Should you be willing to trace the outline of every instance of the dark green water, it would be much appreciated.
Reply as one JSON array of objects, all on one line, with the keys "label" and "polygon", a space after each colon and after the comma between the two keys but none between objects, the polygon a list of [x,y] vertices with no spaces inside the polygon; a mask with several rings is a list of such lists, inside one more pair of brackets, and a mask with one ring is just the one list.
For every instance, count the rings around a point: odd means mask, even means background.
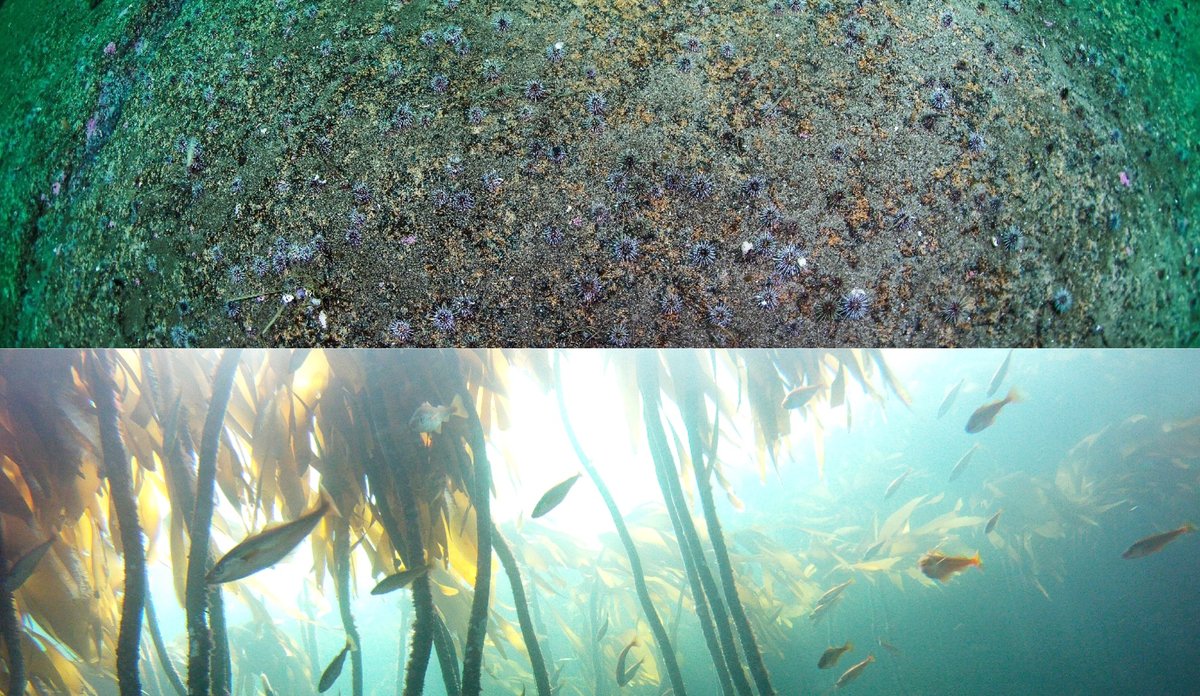
[{"label": "dark green water", "polygon": [[[635,344],[1195,345],[1200,338],[1196,297],[1199,12],[1193,2],[828,2],[711,4],[667,2],[568,3],[300,2],[43,2],[9,0],[0,9],[0,143],[5,240],[0,261],[0,336],[9,344],[613,345]],[[856,287],[868,298],[865,318],[843,310]]]}]

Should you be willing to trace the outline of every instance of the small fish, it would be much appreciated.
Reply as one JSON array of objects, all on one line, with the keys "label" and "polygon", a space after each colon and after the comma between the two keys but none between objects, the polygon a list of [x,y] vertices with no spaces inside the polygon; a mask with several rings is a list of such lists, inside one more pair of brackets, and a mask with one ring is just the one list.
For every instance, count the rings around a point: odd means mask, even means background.
[{"label": "small fish", "polygon": [[949,481],[954,481],[963,471],[975,452],[980,446],[977,442],[973,447],[972,447],[961,457],[953,468],[950,474]]},{"label": "small fish", "polygon": [[994,530],[999,519],[1003,511],[1003,508],[994,514],[987,522],[985,526],[984,531],[985,535],[990,533]]},{"label": "small fish", "polygon": [[853,650],[853,643],[848,641],[841,647],[836,646],[827,648],[820,657],[818,664],[818,669],[825,669],[835,667],[841,656],[847,652]]},{"label": "small fish", "polygon": [[1022,401],[1023,397],[1014,386],[1005,398],[985,404],[972,413],[965,427],[965,431],[972,434],[977,433],[991,426],[999,412],[1005,405]]},{"label": "small fish", "polygon": [[548,513],[561,503],[565,498],[571,488],[582,475],[576,474],[549,489],[539,500],[535,505],[531,515],[532,518],[538,518]]},{"label": "small fish", "polygon": [[809,615],[810,621],[815,623],[837,603],[836,599],[825,602],[816,604]]},{"label": "small fish", "polygon": [[623,687],[629,683],[634,677],[645,659],[644,657],[627,670],[625,665],[629,651],[638,644],[636,635],[633,640],[623,649],[619,656],[616,671],[616,682],[619,687]]},{"label": "small fish", "polygon": [[938,410],[937,415],[939,419],[949,411],[956,399],[961,389],[965,382],[965,377],[947,392]]},{"label": "small fish", "polygon": [[912,469],[908,469],[898,477],[891,482],[886,489],[884,499],[886,500],[892,496],[912,471]]},{"label": "small fish", "polygon": [[920,558],[919,563],[920,570],[928,577],[935,579],[941,582],[945,582],[954,574],[973,566],[982,568],[980,557],[978,553],[971,557],[962,557],[948,556],[937,551],[930,551]]},{"label": "small fish", "polygon": [[784,409],[796,409],[800,408],[810,400],[821,388],[821,384],[814,384],[797,387],[788,392],[781,404]]},{"label": "small fish", "polygon": [[827,591],[817,600],[816,604],[819,605],[829,603],[835,599],[848,587],[855,581],[852,578],[840,584],[835,586]]},{"label": "small fish", "polygon": [[901,651],[895,646],[881,637],[877,637],[877,642],[881,647],[885,649],[890,653],[894,655],[898,655]]},{"label": "small fish", "polygon": [[318,693],[322,693],[331,688],[341,674],[345,660],[352,648],[352,644],[348,641],[345,646],[329,664],[322,674],[317,688]]},{"label": "small fish", "polygon": [[868,548],[860,560],[862,561],[866,561],[873,557],[881,550],[882,546],[886,543],[887,539],[881,539]]},{"label": "small fish", "polygon": [[1144,557],[1160,551],[1163,547],[1183,534],[1194,532],[1196,528],[1190,523],[1186,523],[1178,529],[1149,536],[1138,541],[1132,545],[1122,554],[1123,558],[1130,559]]},{"label": "small fish", "polygon": [[14,592],[31,576],[37,565],[51,547],[56,538],[52,537],[33,548],[16,561],[8,572],[3,577],[3,587],[8,592]]},{"label": "small fish", "polygon": [[278,562],[290,553],[303,539],[309,535],[327,512],[333,508],[332,501],[323,490],[320,500],[314,508],[292,521],[268,528],[245,539],[230,550],[212,567],[206,578],[207,584],[220,584],[244,578]]},{"label": "small fish", "polygon": [[447,422],[451,417],[467,418],[468,414],[464,407],[460,396],[456,395],[450,405],[434,406],[427,402],[422,403],[416,410],[409,421],[409,427],[419,433],[440,433],[443,424]]},{"label": "small fish", "polygon": [[985,396],[990,397],[995,393],[1002,383],[1007,373],[1013,353],[1011,348],[1004,361],[994,374],[992,378]]},{"label": "small fish", "polygon": [[598,631],[595,640],[597,642],[599,642],[607,632],[609,621],[608,617],[606,617],[603,624]]},{"label": "small fish", "polygon": [[409,585],[412,581],[424,574],[428,571],[428,566],[424,565],[409,569],[387,576],[376,585],[371,591],[371,595],[379,595],[386,594]]},{"label": "small fish", "polygon": [[860,676],[863,670],[876,659],[870,653],[866,658],[848,669],[838,678],[834,685],[835,688],[840,688],[851,682]]},{"label": "small fish", "polygon": [[263,696],[275,696],[275,693],[272,688],[269,680],[266,674],[264,673],[260,674],[263,690]]}]

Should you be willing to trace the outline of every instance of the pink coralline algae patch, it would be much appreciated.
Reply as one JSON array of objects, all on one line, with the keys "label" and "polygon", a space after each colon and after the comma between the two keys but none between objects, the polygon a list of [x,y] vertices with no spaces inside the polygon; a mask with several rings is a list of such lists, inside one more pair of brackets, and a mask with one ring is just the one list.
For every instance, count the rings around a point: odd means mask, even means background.
[{"label": "pink coralline algae patch", "polygon": [[1126,171],[1120,171],[1119,174],[1119,180],[1122,185],[1126,187],[1131,187],[1131,181]]},{"label": "pink coralline algae patch", "polygon": [[106,56],[111,56],[115,55],[116,51],[116,47],[115,42],[111,41],[104,47],[103,51]]}]

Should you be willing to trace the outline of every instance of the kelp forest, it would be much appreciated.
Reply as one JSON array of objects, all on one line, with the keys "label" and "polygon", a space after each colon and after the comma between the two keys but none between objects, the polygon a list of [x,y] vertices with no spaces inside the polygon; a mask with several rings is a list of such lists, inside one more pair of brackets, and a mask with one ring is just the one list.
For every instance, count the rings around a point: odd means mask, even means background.
[{"label": "kelp forest", "polygon": [[[758,696],[818,692],[864,677],[903,694],[905,649],[897,596],[929,601],[1003,578],[1009,602],[1049,601],[1068,573],[1062,547],[1096,540],[1107,519],[1136,503],[1148,509],[1196,487],[1190,480],[1112,475],[1148,458],[1176,462],[1169,470],[1191,476],[1200,423],[1145,415],[1107,425],[1073,447],[1048,452],[1050,474],[988,463],[998,438],[1022,446],[1023,400],[1016,390],[969,413],[950,402],[985,398],[947,393],[935,420],[928,398],[915,404],[887,353],[875,351],[515,351],[462,349],[418,351],[0,351],[0,681],[7,694],[233,695],[338,693],[352,695],[619,694]],[[828,440],[920,408],[926,423],[973,444],[959,460],[940,458],[936,479],[897,436],[876,450],[825,458]],[[925,456],[936,439],[919,432],[907,436]],[[840,656],[852,650],[851,632],[864,644],[834,670]],[[855,502],[836,491],[868,491]],[[1004,382],[1008,358],[989,388]],[[808,498],[797,504],[802,474]]]},{"label": "kelp forest", "polygon": [[[314,563],[291,576],[285,593],[333,591],[345,640],[346,694],[363,695],[366,678],[351,597],[363,580],[410,572],[411,633],[401,639],[402,695],[421,694],[431,678],[449,694],[479,695],[488,679],[528,693],[606,693],[616,648],[600,649],[601,624],[640,637],[619,680],[658,684],[686,695],[675,638],[683,611],[697,619],[723,694],[776,693],[763,659],[763,631],[754,628],[714,503],[714,487],[727,486],[717,452],[724,414],[742,405],[751,412],[760,456],[771,462],[790,426],[779,405],[791,385],[824,383],[813,399],[841,399],[848,378],[871,390],[898,388],[878,353],[627,353],[609,357],[650,455],[644,463],[661,490],[665,519],[624,520],[585,444],[575,440],[561,391],[562,426],[573,440],[580,470],[605,501],[619,545],[594,559],[553,544],[529,544],[517,529],[496,525],[489,510],[495,475],[520,476],[521,461],[502,473],[490,459],[489,437],[511,419],[506,399],[507,375],[517,366],[554,391],[561,356],[551,353],[458,350],[399,354],[278,350],[266,352],[4,352],[0,401],[1,568],[8,568],[0,598],[8,693],[175,693],[185,695],[312,692],[319,683],[304,652],[314,648],[312,637],[287,635],[274,626],[272,600],[234,582],[213,583],[211,572],[230,540],[323,510],[304,539]],[[571,591],[582,616],[563,618],[560,626],[580,662],[594,674],[588,683],[566,684],[545,650],[538,595],[563,590],[548,568],[546,555],[582,579]],[[156,619],[156,605],[175,601],[186,610],[186,650],[169,646]],[[175,592],[159,597],[148,591],[147,562],[158,557],[169,564]],[[291,657],[261,672],[237,635],[253,630],[253,643]],[[733,373],[747,399],[737,406],[717,390],[717,372]],[[244,603],[255,618],[252,628],[230,626],[226,619],[230,603]],[[512,605],[494,599],[501,582]],[[258,556],[274,552],[266,538]]]}]

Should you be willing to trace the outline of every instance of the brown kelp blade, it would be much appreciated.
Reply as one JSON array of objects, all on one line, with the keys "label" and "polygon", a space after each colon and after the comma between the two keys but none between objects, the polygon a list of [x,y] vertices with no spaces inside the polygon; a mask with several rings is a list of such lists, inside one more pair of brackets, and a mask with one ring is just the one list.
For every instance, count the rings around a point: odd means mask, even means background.
[{"label": "brown kelp blade", "polygon": [[542,496],[536,504],[531,514],[531,518],[538,518],[548,513],[560,504],[565,498],[572,487],[580,477],[580,473],[575,475],[552,487]]},{"label": "brown kelp blade", "polygon": [[28,579],[35,569],[38,563],[51,547],[55,539],[53,537],[33,548],[14,563],[11,569],[3,578],[4,589],[9,592],[14,592]]}]

